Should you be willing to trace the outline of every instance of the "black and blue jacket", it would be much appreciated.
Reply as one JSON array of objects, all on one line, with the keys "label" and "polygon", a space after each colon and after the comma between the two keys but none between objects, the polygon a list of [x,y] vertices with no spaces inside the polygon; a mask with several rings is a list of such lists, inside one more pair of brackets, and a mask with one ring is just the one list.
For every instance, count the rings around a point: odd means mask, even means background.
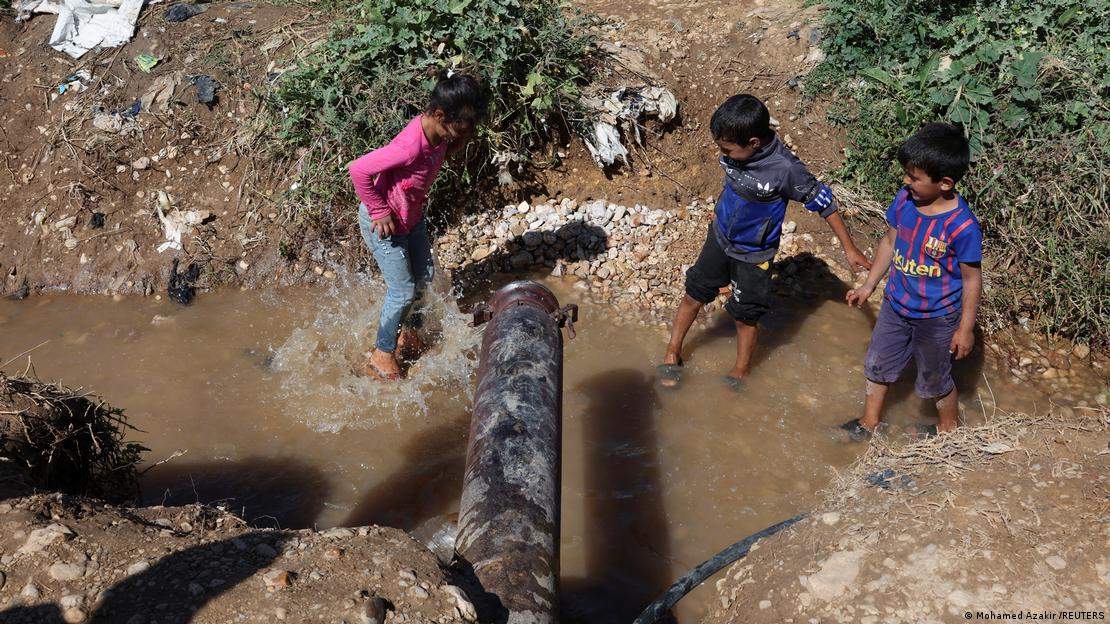
[{"label": "black and blue jacket", "polygon": [[831,189],[816,179],[799,159],[781,143],[777,136],[745,162],[738,162],[721,155],[720,163],[725,173],[724,187],[715,209],[717,239],[727,256],[740,261],[758,264],[773,258],[778,250],[788,200],[794,200],[803,204],[806,209],[817,213],[824,218],[836,211]]}]

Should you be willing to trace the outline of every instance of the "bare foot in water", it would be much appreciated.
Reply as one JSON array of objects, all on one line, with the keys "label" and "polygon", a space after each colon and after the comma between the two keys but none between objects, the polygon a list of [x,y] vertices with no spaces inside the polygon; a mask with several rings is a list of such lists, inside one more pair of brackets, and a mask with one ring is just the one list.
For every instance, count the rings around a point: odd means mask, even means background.
[{"label": "bare foot in water", "polygon": [[393,353],[374,349],[371,354],[364,369],[365,374],[380,381],[396,381],[402,378],[400,367]]}]

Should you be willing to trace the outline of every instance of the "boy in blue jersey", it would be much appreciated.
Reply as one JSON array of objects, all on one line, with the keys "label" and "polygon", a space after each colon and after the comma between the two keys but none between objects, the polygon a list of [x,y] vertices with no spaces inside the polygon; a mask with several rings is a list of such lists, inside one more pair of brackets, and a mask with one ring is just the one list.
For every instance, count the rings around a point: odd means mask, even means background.
[{"label": "boy in blue jersey", "polygon": [[864,363],[867,384],[864,417],[841,425],[855,441],[865,439],[878,427],[888,385],[896,381],[912,356],[917,364],[916,394],[935,401],[940,424],[925,429],[927,434],[952,431],[957,427],[958,409],[957,394],[951,374],[952,361],[969,355],[974,344],[973,330],[981,292],[982,234],[977,220],[955,186],[969,168],[970,148],[961,129],[951,124],[930,123],[904,142],[897,155],[905,173],[904,185],[886,212],[889,227],[876,253],[874,263],[863,285],[846,294],[847,303],[862,306],[889,268],[893,266]]},{"label": "boy in blue jersey", "polygon": [[665,386],[675,386],[681,381],[682,347],[686,335],[702,307],[715,299],[722,288],[731,284],[731,294],[724,308],[734,319],[737,332],[737,359],[724,380],[734,388],[739,388],[742,380],[748,373],[756,344],[758,320],[769,310],[771,302],[770,264],[778,249],[788,200],[796,200],[825,219],[842,245],[854,271],[870,268],[870,263],[853,242],[833,200],[831,189],[816,179],[799,159],[782,144],[770,127],[770,112],[757,97],[742,94],[731,97],[718,108],[711,118],[711,133],[721,153],[719,160],[725,174],[724,184],[706,240],[696,262],[686,273],[685,295],[679,306],[663,362],[657,369],[658,381]]}]

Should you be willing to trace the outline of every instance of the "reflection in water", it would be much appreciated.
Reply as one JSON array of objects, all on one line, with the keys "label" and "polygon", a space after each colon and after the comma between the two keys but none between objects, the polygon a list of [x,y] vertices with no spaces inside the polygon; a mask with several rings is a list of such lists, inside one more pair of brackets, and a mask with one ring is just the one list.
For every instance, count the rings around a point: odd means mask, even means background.
[{"label": "reflection in water", "polygon": [[[148,503],[220,502],[260,525],[292,527],[377,523],[399,526],[447,547],[461,483],[479,333],[446,296],[432,296],[427,317],[437,335],[434,348],[416,364],[408,381],[387,386],[353,375],[371,345],[382,287],[362,276],[346,276],[335,288],[205,294],[187,308],[145,297],[114,300],[50,294],[20,302],[0,301],[0,362],[48,340],[30,355],[39,376],[81,386],[126,409],[152,464],[180,450],[187,453],[147,472],[143,485]],[[775,277],[781,304],[762,322],[755,369],[740,395],[720,382],[736,355],[732,321],[718,315],[691,331],[683,387],[665,392],[654,385],[654,369],[667,337],[664,329],[620,325],[569,282],[549,282],[562,302],[582,304],[578,339],[566,342],[561,553],[566,618],[584,622],[628,621],[670,582],[728,544],[807,508],[835,470],[850,463],[864,447],[840,444],[829,433],[834,426],[858,415],[862,408],[862,362],[874,316],[841,303],[844,287],[815,259],[795,275]],[[981,350],[956,368],[966,421],[976,422],[994,406],[984,373],[1004,409],[1033,409],[1035,390],[1007,385],[1008,375],[985,366]],[[934,412],[913,397],[911,374],[891,391],[886,419],[898,426],[911,425]],[[695,622],[714,596],[703,587],[678,604],[677,618]],[[9,373],[22,371],[28,362],[24,356],[7,367]]]}]

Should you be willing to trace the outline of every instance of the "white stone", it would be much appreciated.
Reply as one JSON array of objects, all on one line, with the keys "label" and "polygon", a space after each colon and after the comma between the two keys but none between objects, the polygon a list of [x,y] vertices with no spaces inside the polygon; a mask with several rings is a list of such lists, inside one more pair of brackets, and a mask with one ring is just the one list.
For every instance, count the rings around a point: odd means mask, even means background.
[{"label": "white stone", "polygon": [[82,578],[85,572],[85,567],[84,563],[78,564],[56,563],[48,568],[48,573],[51,578],[58,581],[73,581]]},{"label": "white stone", "polygon": [[127,575],[130,576],[138,574],[144,572],[150,568],[150,563],[144,560],[140,560],[128,566],[127,571]]},{"label": "white stone", "polygon": [[59,603],[63,609],[68,609],[80,607],[83,603],[84,598],[82,595],[73,594],[62,597]]},{"label": "white stone", "polygon": [[821,521],[825,524],[830,526],[834,525],[838,523],[840,519],[840,514],[837,512],[828,512],[821,515]]},{"label": "white stone", "polygon": [[47,527],[33,530],[25,543],[17,552],[19,554],[30,554],[39,552],[48,546],[58,542],[63,541],[74,535],[73,532],[66,526],[59,524],[52,524]]},{"label": "white stone", "polygon": [[841,595],[855,580],[859,572],[859,562],[862,554],[857,551],[840,551],[832,555],[822,563],[819,570],[815,573],[808,576],[807,588],[809,592],[819,599],[826,601],[830,601]]},{"label": "white stone", "polygon": [[1055,570],[1061,570],[1065,568],[1067,564],[1065,560],[1062,557],[1055,555],[1046,558],[1045,563],[1049,566]]},{"label": "white stone", "polygon": [[763,600],[759,602],[759,607],[762,611],[763,610],[769,609],[772,605],[771,601],[769,600]]}]

